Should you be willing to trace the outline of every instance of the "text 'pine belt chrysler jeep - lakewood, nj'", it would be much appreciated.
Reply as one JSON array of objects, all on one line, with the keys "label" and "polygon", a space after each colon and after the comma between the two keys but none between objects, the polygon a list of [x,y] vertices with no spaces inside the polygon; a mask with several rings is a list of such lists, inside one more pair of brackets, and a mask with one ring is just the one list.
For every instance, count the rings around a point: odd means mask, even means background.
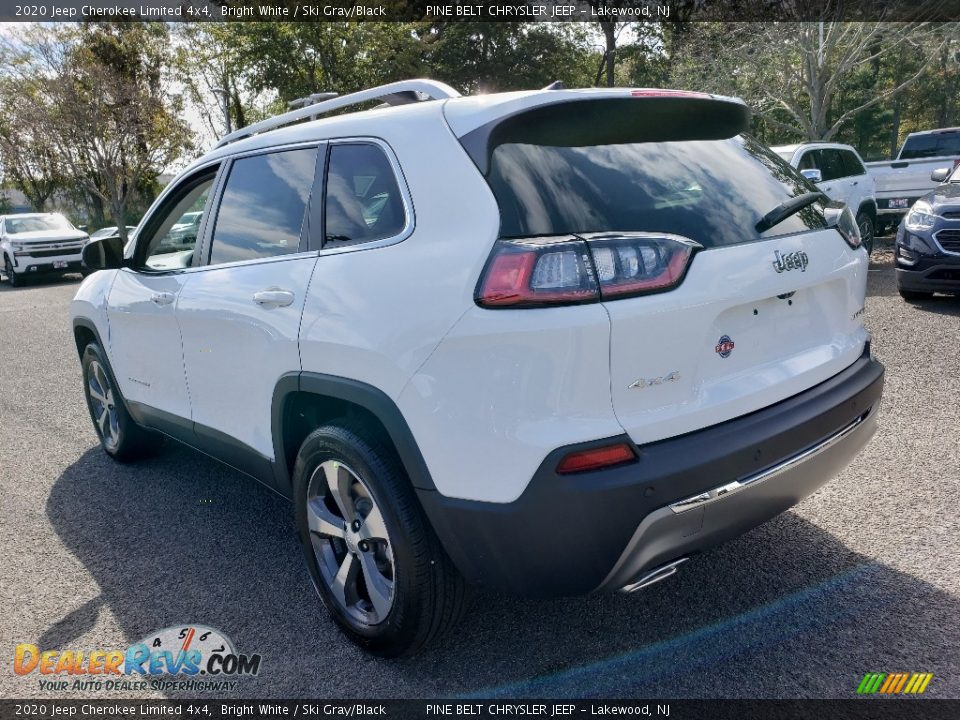
[{"label": "text 'pine belt chrysler jeep - lakewood, nj'", "polygon": [[[548,90],[463,97],[442,83],[413,79],[326,101],[236,131],[180,175],[159,197],[124,249],[116,238],[90,243],[83,260],[98,271],[83,282],[70,308],[90,413],[106,453],[129,462],[155,449],[164,434],[191,445],[260,480],[292,500],[311,579],[334,620],[353,641],[381,656],[415,652],[458,618],[470,583],[533,597],[637,589],[668,576],[689,556],[736,536],[791,507],[847,465],[875,432],[884,368],[872,358],[863,313],[868,262],[851,212],[831,206],[798,171],[746,134],[749,112],[740,100],[671,90]],[[202,212],[195,241],[167,237],[185,214]],[[378,107],[290,124],[362,103]]]}]

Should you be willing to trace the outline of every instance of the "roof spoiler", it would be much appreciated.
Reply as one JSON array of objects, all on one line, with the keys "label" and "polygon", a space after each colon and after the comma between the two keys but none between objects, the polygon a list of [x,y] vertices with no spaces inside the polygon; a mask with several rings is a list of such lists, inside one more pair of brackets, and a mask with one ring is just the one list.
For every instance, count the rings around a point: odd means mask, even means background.
[{"label": "roof spoiler", "polygon": [[508,115],[479,127],[459,138],[462,145],[485,176],[489,170],[489,160],[498,145],[513,143],[568,147],[633,143],[728,139],[748,130],[750,125],[750,108],[740,99],[674,91],[639,91],[623,97],[582,97],[544,104]]}]

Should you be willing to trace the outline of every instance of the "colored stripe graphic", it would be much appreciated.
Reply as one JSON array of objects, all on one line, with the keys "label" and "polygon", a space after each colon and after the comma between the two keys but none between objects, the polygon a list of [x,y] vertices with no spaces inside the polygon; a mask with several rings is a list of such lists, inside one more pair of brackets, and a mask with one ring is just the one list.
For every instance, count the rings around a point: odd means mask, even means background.
[{"label": "colored stripe graphic", "polygon": [[889,695],[896,694],[922,694],[933,678],[933,673],[866,673],[857,688],[857,694],[885,694]]}]

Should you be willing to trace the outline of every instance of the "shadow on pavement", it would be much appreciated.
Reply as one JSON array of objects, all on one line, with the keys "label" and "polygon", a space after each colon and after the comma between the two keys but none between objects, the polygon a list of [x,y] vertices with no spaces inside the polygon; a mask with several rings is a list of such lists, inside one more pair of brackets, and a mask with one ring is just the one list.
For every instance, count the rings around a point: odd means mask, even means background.
[{"label": "shadow on pavement", "polygon": [[957,695],[958,660],[953,655],[960,599],[916,578],[868,560],[796,514],[788,513],[723,547],[692,560],[677,576],[638,594],[535,601],[479,594],[463,624],[437,647],[415,658],[389,662],[368,657],[340,637],[308,583],[288,503],[248,478],[188,449],[169,442],[157,458],[135,465],[117,465],[96,448],[87,452],[55,482],[46,510],[56,532],[99,584],[101,595],[53,626],[43,638],[51,646],[67,644],[93,622],[101,606],[108,607],[126,634],[115,643],[133,642],[154,630],[182,623],[203,623],[224,631],[242,652],[263,655],[261,675],[243,679],[230,697],[445,697],[460,695],[519,697],[851,697],[865,672],[922,671],[936,674],[927,696]]}]

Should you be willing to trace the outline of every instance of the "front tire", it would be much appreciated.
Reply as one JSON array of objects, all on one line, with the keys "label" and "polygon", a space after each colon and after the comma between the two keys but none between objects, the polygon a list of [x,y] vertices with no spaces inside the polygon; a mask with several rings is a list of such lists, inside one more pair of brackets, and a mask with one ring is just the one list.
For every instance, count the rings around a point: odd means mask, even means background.
[{"label": "front tire", "polygon": [[5,272],[9,284],[13,287],[21,287],[25,282],[15,273],[9,257],[4,257]]},{"label": "front tire", "polygon": [[465,585],[434,534],[394,452],[358,426],[346,423],[321,427],[306,438],[298,454],[293,476],[297,527],[313,584],[336,624],[349,639],[372,654],[388,657],[414,654],[458,621],[465,603]]},{"label": "front tire", "polygon": [[872,253],[874,244],[875,230],[875,224],[871,215],[866,212],[861,212],[857,215],[856,220],[861,236],[862,243],[867,251],[869,257]]},{"label": "front tire", "polygon": [[84,382],[84,390],[89,412],[102,447],[108,455],[119,462],[132,462],[154,454],[162,443],[163,437],[140,426],[130,416],[104,352],[98,344],[92,342],[87,345],[82,356],[82,366]]}]

